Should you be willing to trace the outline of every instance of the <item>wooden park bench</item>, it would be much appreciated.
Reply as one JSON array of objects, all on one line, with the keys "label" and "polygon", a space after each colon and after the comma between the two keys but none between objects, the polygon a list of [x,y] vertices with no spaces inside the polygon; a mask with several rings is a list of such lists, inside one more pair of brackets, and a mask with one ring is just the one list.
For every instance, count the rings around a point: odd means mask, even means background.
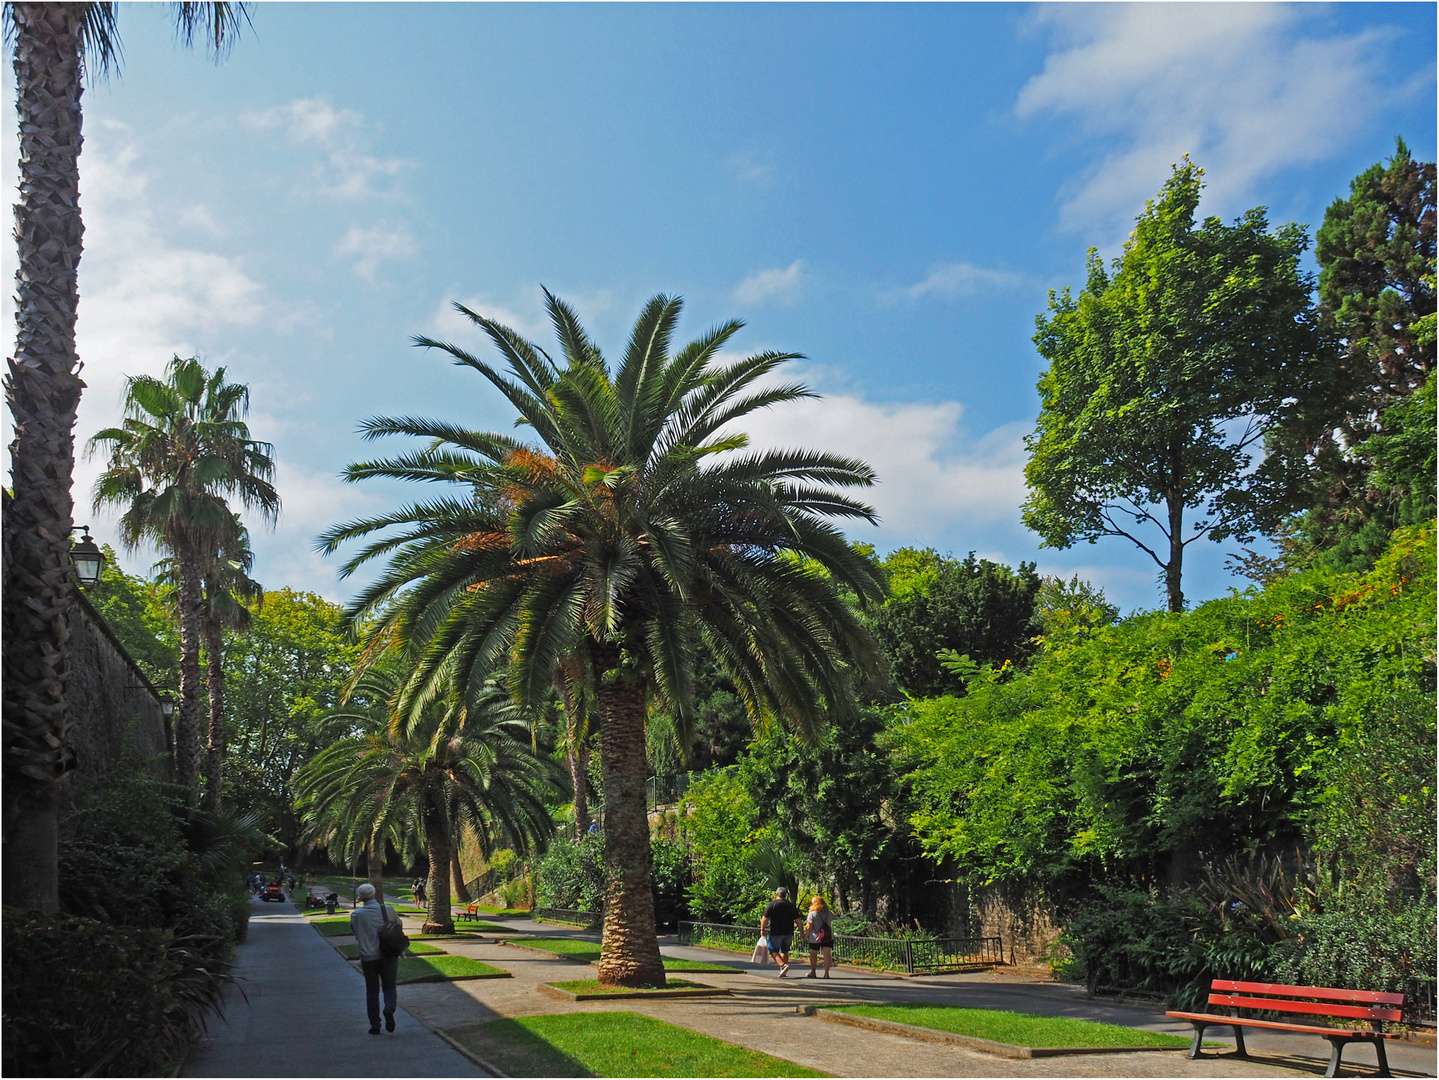
[{"label": "wooden park bench", "polygon": [[[1208,1005],[1231,1008],[1234,1014],[1167,1011],[1167,1016],[1188,1020],[1194,1027],[1194,1037],[1188,1058],[1198,1058],[1205,1028],[1212,1026],[1232,1026],[1236,1036],[1236,1057],[1248,1057],[1242,1028],[1250,1027],[1320,1035],[1329,1040],[1333,1049],[1325,1077],[1338,1077],[1343,1048],[1351,1042],[1369,1042],[1375,1045],[1380,1077],[1391,1077],[1385,1050],[1385,1041],[1399,1036],[1383,1031],[1383,1023],[1401,1020],[1404,994],[1246,982],[1216,979],[1212,982]],[[1243,1017],[1242,1010],[1287,1014],[1297,1017],[1318,1016],[1369,1023],[1368,1029],[1355,1025],[1343,1027],[1290,1022],[1280,1019],[1251,1019]]]},{"label": "wooden park bench", "polygon": [[480,916],[477,903],[469,903],[463,912],[457,912],[455,916],[456,920],[464,920],[479,921]]}]

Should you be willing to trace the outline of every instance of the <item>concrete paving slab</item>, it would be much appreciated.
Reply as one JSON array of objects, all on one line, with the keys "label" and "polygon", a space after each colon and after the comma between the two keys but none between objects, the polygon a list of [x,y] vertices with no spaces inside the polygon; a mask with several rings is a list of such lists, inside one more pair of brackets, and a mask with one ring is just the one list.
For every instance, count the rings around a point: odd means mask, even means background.
[{"label": "concrete paving slab", "polygon": [[408,987],[399,987],[396,1032],[369,1036],[362,975],[313,929],[292,905],[254,902],[247,942],[239,947],[235,974],[240,986],[227,989],[224,1017],[210,1022],[208,1035],[183,1075],[197,1077],[317,1076],[322,1077],[474,1077],[488,1075],[407,1011]]}]

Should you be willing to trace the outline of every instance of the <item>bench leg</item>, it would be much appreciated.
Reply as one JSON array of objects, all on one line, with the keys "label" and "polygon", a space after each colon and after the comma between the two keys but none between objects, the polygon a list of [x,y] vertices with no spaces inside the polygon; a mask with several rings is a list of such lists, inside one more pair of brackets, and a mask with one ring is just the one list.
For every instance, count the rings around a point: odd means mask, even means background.
[{"label": "bench leg", "polygon": [[1330,1061],[1324,1074],[1325,1078],[1339,1077],[1340,1071],[1342,1054],[1344,1047],[1349,1040],[1341,1037],[1326,1036],[1331,1043],[1332,1049]]},{"label": "bench leg", "polygon": [[1379,1070],[1378,1077],[1389,1078],[1392,1076],[1388,1063],[1384,1039],[1376,1039],[1374,1042]]},{"label": "bench leg", "polygon": [[1194,1028],[1194,1034],[1192,1043],[1187,1056],[1191,1061],[1201,1057],[1201,1044],[1206,1025],[1195,1021],[1191,1021]]},{"label": "bench leg", "polygon": [[1235,1024],[1233,1028],[1236,1041],[1236,1051],[1234,1056],[1245,1059],[1248,1058],[1244,1037],[1242,1025]]}]

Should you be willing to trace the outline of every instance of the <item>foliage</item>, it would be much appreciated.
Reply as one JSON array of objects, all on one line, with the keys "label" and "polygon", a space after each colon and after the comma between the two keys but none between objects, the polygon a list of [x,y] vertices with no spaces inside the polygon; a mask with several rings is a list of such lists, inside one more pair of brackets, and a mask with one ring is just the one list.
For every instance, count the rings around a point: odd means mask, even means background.
[{"label": "foliage", "polygon": [[252,611],[251,629],[243,635],[231,635],[226,655],[227,695],[230,718],[226,800],[235,807],[256,813],[289,851],[298,852],[300,823],[294,809],[295,795],[290,781],[296,768],[339,737],[355,733],[344,723],[327,720],[338,708],[345,683],[357,662],[359,650],[344,627],[342,609],[313,593],[284,588],[267,592],[263,606]]},{"label": "foliage", "polygon": [[603,836],[595,830],[577,841],[561,838],[554,839],[535,865],[535,881],[538,906],[582,911],[599,912],[603,906]]},{"label": "foliage", "polygon": [[657,838],[651,841],[652,883],[658,920],[668,922],[687,913],[687,892],[692,880],[691,862],[683,843]]},{"label": "foliage", "polygon": [[207,1013],[217,1008],[234,944],[243,937],[250,906],[240,871],[263,838],[250,818],[228,813],[211,813],[187,806],[184,790],[136,775],[89,793],[64,822],[59,850],[61,901],[67,915],[48,917],[8,910],[4,917],[6,1072],[16,1075],[79,1075],[94,1067],[100,1075],[161,1075],[174,1068],[198,1035]]},{"label": "foliage", "polygon": [[174,989],[184,965],[183,950],[172,951],[170,932],[152,927],[119,926],[92,919],[61,915],[47,916],[7,907],[3,918],[4,1073],[11,1076],[155,1076],[168,1074],[183,1057],[193,1035],[189,1017]]},{"label": "foliage", "polygon": [[1302,228],[1291,224],[1271,232],[1262,207],[1250,210],[1229,227],[1213,217],[1195,225],[1203,171],[1185,159],[1145,211],[1109,272],[1091,249],[1086,286],[1078,296],[1051,293],[1048,313],[1037,318],[1036,347],[1050,365],[1040,378],[1041,415],[1028,444],[1026,522],[1048,546],[1062,548],[1108,535],[1125,538],[1150,555],[1167,584],[1170,611],[1183,610],[1182,565],[1185,546],[1200,539],[1248,538],[1291,510],[1284,476],[1273,476],[1269,458],[1256,467],[1254,447],[1292,412],[1305,412],[1325,356],[1309,299],[1312,283],[1298,263],[1308,243]]},{"label": "foliage", "polygon": [[688,890],[689,909],[697,920],[758,925],[758,920],[777,883],[768,878],[754,862],[753,856],[758,844],[772,834],[756,826],[757,811],[741,779],[731,772],[714,772],[695,780],[686,794],[686,839],[695,855],[694,878]]},{"label": "foliage", "polygon": [[[886,725],[885,709],[868,706],[847,717],[836,717],[816,745],[807,745],[773,729],[761,735],[741,763],[739,774],[759,820],[769,821],[791,854],[789,869],[811,883],[835,884],[844,896],[859,899],[868,915],[874,916],[876,898],[888,888],[901,871],[897,863],[905,851],[906,821],[895,805],[900,795],[899,781],[881,741]],[[769,875],[775,884],[786,883],[773,870]]]},{"label": "foliage", "polygon": [[108,544],[102,547],[104,559],[100,580],[85,589],[85,597],[96,609],[146,676],[158,689],[172,691],[178,688],[178,638],[171,612],[157,584],[142,577],[130,575],[121,569],[115,552]]},{"label": "foliage", "polygon": [[960,685],[944,671],[935,653],[944,648],[967,655],[978,664],[1017,664],[1031,652],[1036,596],[1042,585],[1033,564],[1021,564],[1017,570],[975,557],[973,551],[962,561],[941,557],[930,548],[920,552],[901,548],[880,563],[892,579],[900,580],[892,595],[874,614],[874,630],[890,661],[894,680],[900,689],[915,696],[929,696],[955,690]]},{"label": "foliage", "polygon": [[[1209,602],[1191,613],[1138,615],[1117,625],[1051,639],[1026,673],[972,687],[968,696],[913,702],[895,733],[896,747],[911,763],[914,829],[929,855],[954,859],[960,877],[973,883],[1024,878],[1047,890],[1078,888],[1089,878],[1126,873],[1151,881],[1167,873],[1178,853],[1200,862],[1216,861],[1237,850],[1293,845],[1345,782],[1329,770],[1341,748],[1378,730],[1393,694],[1422,695],[1432,711],[1434,687],[1434,529],[1432,525],[1398,531],[1389,551],[1368,574],[1339,574],[1322,568],[1291,576],[1264,589]],[[1412,770],[1401,791],[1432,784],[1432,761],[1425,767],[1422,753],[1396,758],[1393,767]]]}]

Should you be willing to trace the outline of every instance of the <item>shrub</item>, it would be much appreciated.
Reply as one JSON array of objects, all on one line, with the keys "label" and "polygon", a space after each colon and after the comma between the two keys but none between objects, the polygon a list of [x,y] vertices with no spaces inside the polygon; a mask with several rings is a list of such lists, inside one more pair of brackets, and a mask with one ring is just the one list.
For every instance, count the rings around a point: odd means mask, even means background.
[{"label": "shrub", "polygon": [[197,1018],[188,1007],[183,990],[185,972],[194,966],[194,958],[175,946],[168,930],[109,925],[93,919],[64,916],[49,917],[7,908],[3,919],[4,1073],[8,1076],[74,1076],[87,1075],[116,1076],[162,1075],[171,1072],[187,1048]]},{"label": "shrub", "polygon": [[589,833],[580,841],[556,839],[536,864],[534,873],[537,905],[543,907],[600,912],[603,905],[603,837],[599,831]]}]

